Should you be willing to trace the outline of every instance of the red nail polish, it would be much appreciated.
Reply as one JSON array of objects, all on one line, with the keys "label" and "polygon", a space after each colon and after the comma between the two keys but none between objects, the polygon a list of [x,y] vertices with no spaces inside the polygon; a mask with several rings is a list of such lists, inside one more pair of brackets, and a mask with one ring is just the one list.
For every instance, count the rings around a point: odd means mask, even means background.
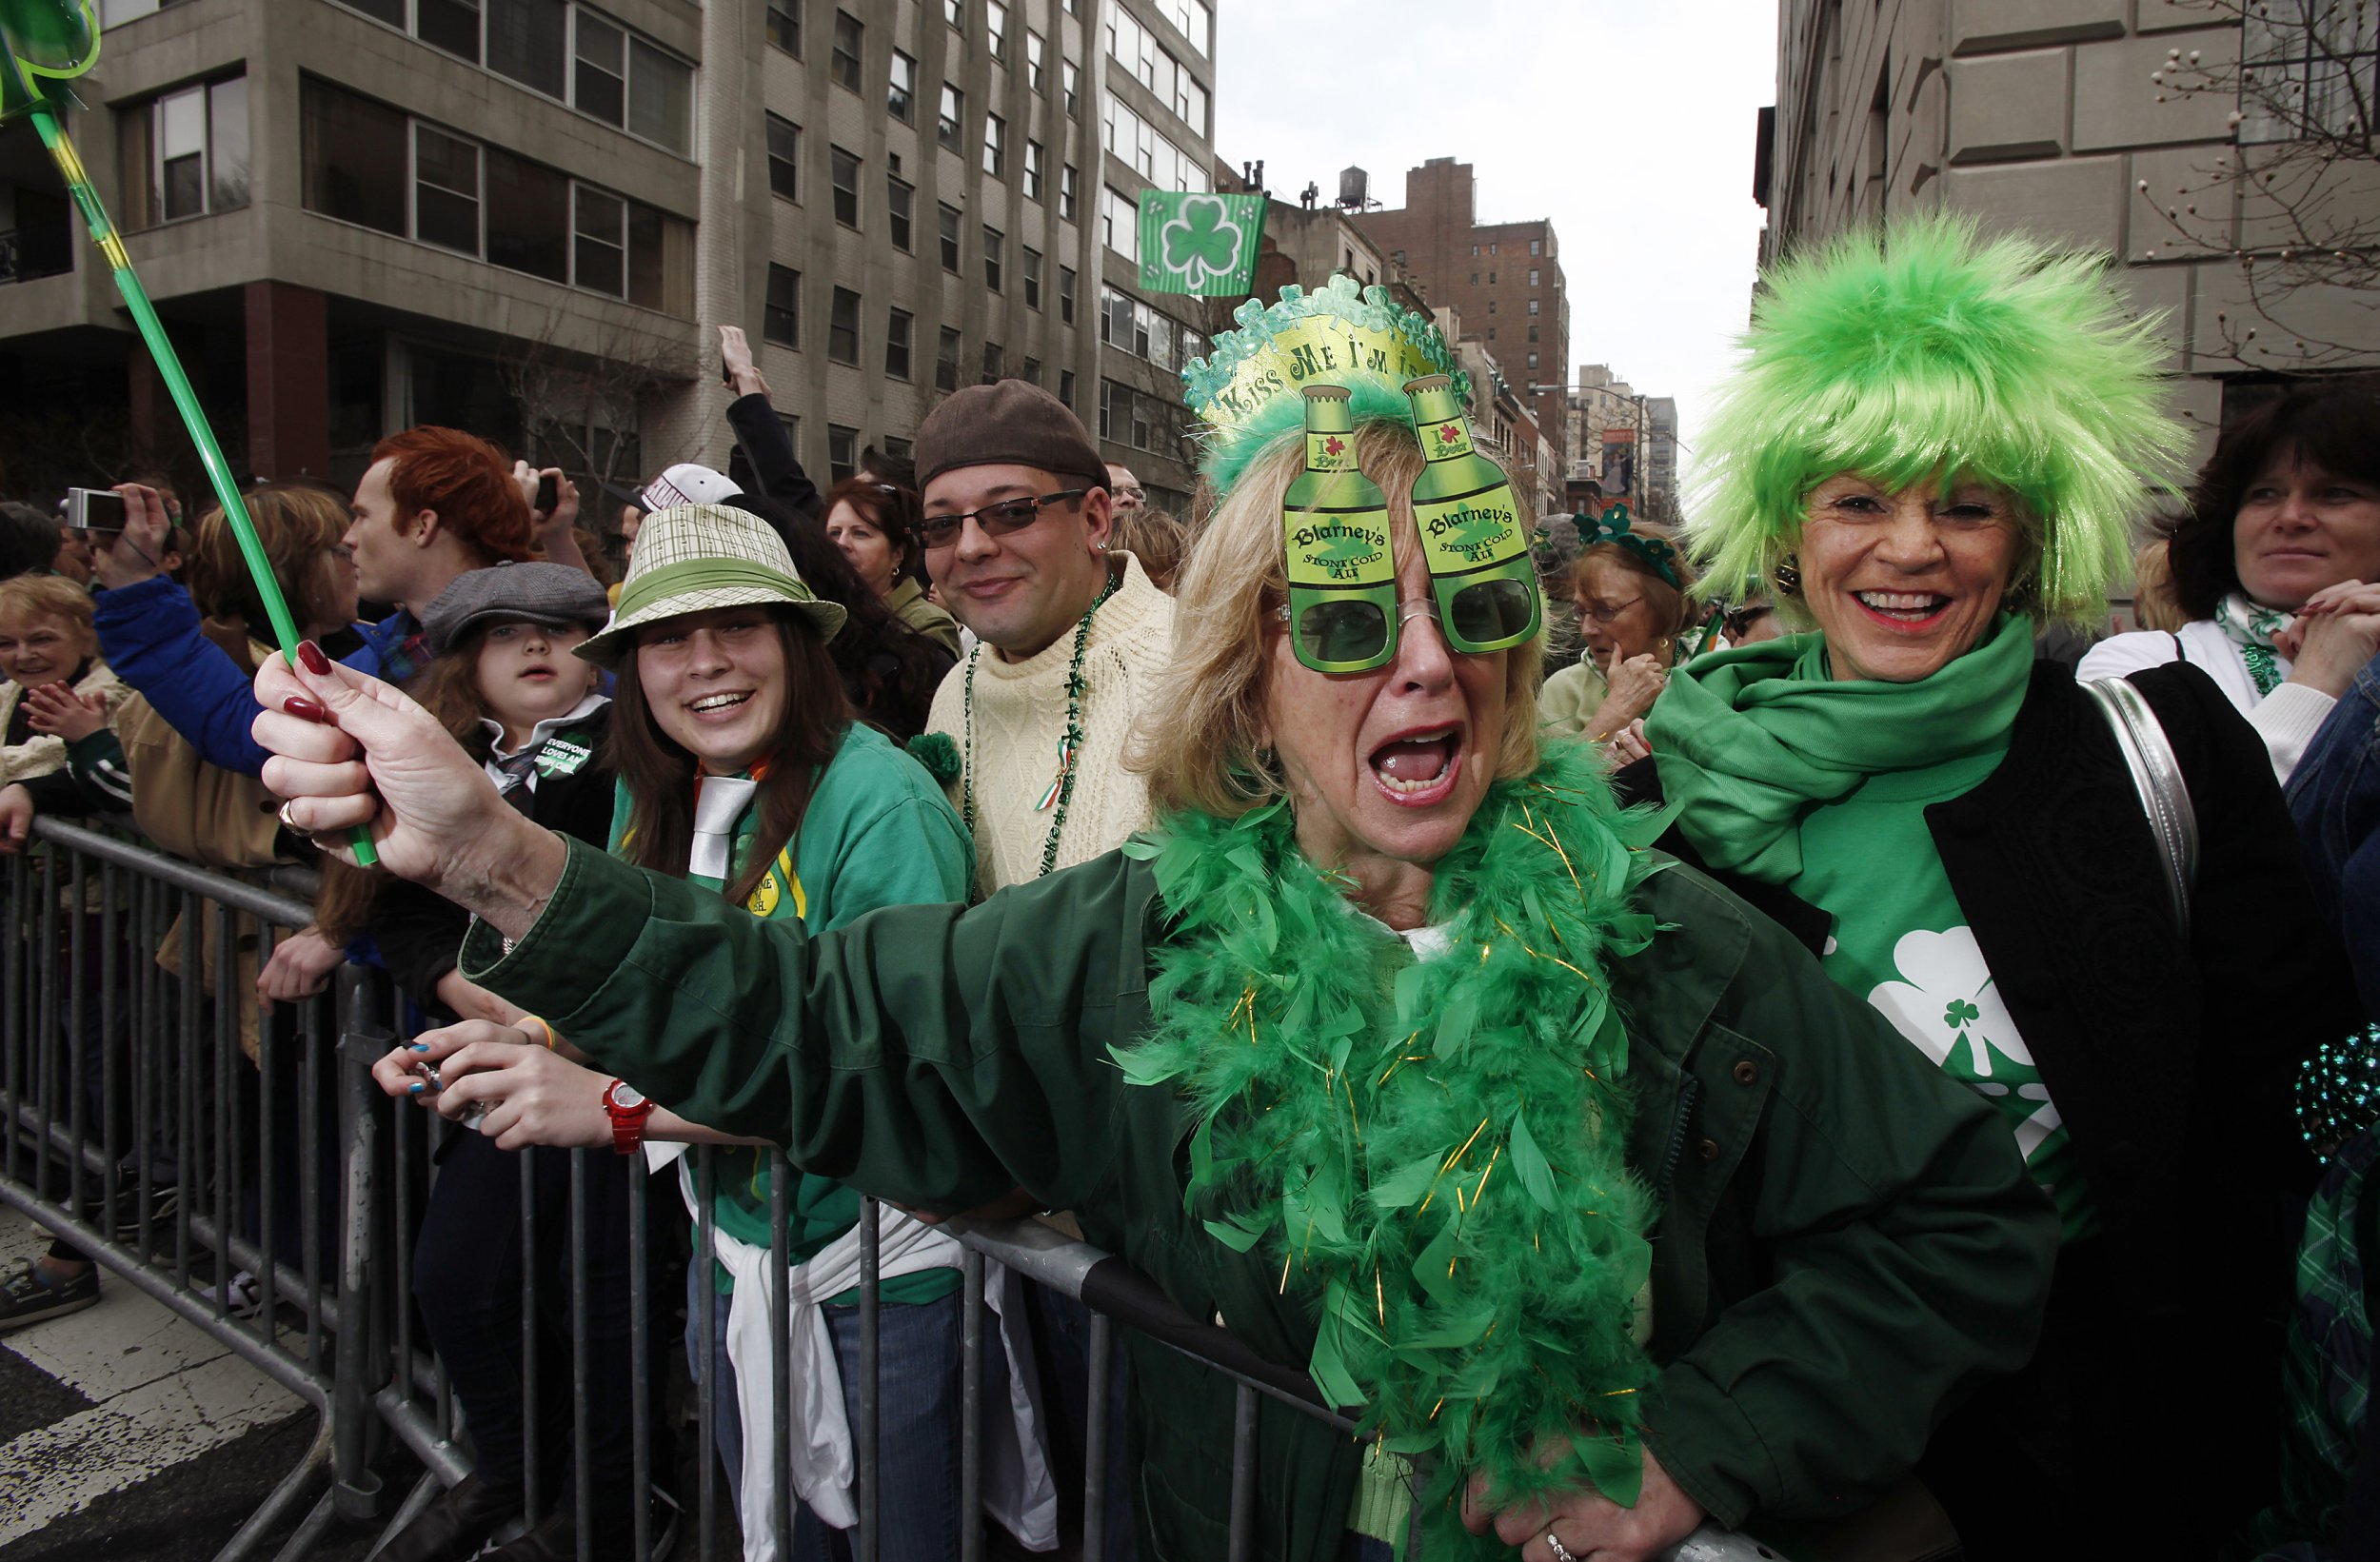
[{"label": "red nail polish", "polygon": [[313,641],[302,641],[298,648],[299,659],[307,671],[319,677],[329,675],[332,666],[327,656]]},{"label": "red nail polish", "polygon": [[292,696],[285,699],[284,709],[289,714],[313,722],[327,723],[330,719],[327,709],[311,700],[299,696]]}]

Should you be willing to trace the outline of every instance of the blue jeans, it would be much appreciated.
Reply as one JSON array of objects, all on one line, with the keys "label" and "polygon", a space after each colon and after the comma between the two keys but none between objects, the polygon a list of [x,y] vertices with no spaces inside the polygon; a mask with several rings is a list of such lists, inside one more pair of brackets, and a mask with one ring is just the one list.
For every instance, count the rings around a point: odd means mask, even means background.
[{"label": "blue jeans", "polygon": [[2291,779],[2287,797],[2307,854],[2308,879],[2316,902],[2340,927],[2366,1008],[2380,1015],[2380,658],[2365,667],[2324,722]]},{"label": "blue jeans", "polygon": [[[960,1508],[963,1292],[928,1303],[881,1305],[878,1312],[879,1546],[880,1562],[944,1562],[961,1554]],[[730,1296],[714,1293],[710,1298],[716,1324],[713,1368],[715,1436],[731,1495],[738,1494],[743,1454],[736,1388],[724,1343]],[[823,1307],[834,1338],[846,1412],[856,1439],[860,1415],[860,1330],[857,1305]],[[831,1528],[797,1500],[791,1562],[848,1562],[855,1533]],[[996,1323],[987,1311],[983,1330],[982,1405],[986,1418],[1008,1414],[1007,1367]],[[710,1290],[710,1265],[700,1260],[689,1266],[688,1362],[699,1363],[698,1307]],[[766,1513],[738,1514],[745,1526],[771,1522]]]}]

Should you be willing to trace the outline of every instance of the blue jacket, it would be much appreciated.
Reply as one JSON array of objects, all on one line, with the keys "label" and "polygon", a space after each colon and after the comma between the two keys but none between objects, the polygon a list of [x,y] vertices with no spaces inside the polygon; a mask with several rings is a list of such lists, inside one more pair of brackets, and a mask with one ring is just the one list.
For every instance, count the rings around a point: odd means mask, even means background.
[{"label": "blue jacket", "polygon": [[2317,906],[2340,927],[2366,1007],[2380,1015],[2380,657],[2360,671],[2351,688],[2338,700],[2295,769],[2288,788],[2289,802],[2306,850],[2309,881]]},{"label": "blue jacket", "polygon": [[[121,680],[141,694],[211,765],[249,775],[259,774],[267,755],[249,734],[260,708],[253,697],[250,675],[202,630],[200,614],[185,588],[168,577],[160,576],[96,595],[94,620],[104,657]],[[402,608],[379,624],[355,624],[365,643],[345,663],[376,676],[404,678],[388,669],[420,625]]]}]

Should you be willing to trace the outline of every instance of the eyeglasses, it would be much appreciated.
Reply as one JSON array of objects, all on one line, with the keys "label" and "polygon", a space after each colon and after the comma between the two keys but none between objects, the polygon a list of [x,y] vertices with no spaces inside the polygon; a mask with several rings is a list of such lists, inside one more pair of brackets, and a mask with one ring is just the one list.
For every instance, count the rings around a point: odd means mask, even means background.
[{"label": "eyeglasses", "polygon": [[1044,506],[1082,499],[1089,490],[1079,488],[1039,496],[1007,500],[962,514],[926,517],[911,527],[911,534],[924,551],[938,551],[956,544],[966,522],[973,519],[990,536],[1004,536],[1035,524]]},{"label": "eyeglasses", "polygon": [[1145,490],[1138,485],[1125,485],[1117,487],[1113,490],[1114,496],[1121,499],[1127,499],[1137,502],[1144,502],[1146,498]]},{"label": "eyeglasses", "polygon": [[1608,624],[1614,623],[1629,609],[1645,599],[1640,595],[1617,603],[1592,603],[1580,602],[1576,604],[1579,615],[1599,624]]},{"label": "eyeglasses", "polygon": [[[1397,601],[1392,615],[1386,603],[1375,597],[1344,594],[1302,603],[1294,614],[1291,604],[1278,606],[1275,616],[1283,623],[1294,623],[1295,649],[1304,664],[1329,674],[1359,673],[1376,669],[1394,662],[1405,622],[1425,616],[1438,624],[1453,649],[1474,655],[1446,630],[1446,616],[1436,597]],[[1471,628],[1493,631],[1506,628],[1500,612],[1494,623],[1475,622]],[[1476,641],[1504,638],[1499,632],[1462,637]],[[1472,607],[1458,597],[1457,613],[1472,617]],[[1478,607],[1492,607],[1492,599],[1481,599]]]}]

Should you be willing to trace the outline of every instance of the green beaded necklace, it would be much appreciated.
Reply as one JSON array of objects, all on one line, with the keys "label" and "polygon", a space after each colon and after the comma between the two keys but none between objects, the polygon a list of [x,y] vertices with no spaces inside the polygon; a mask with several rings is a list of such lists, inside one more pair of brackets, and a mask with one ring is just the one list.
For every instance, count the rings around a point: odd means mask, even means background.
[{"label": "green beaded necklace", "polygon": [[[1038,876],[1047,876],[1054,868],[1077,775],[1075,761],[1082,741],[1081,704],[1085,689],[1083,670],[1088,636],[1098,610],[1117,590],[1120,579],[1112,572],[1099,597],[1080,620],[1075,635],[1067,681],[1067,712],[1060,747],[1060,772],[1053,784],[1054,798],[1041,806],[1055,806],[1055,815],[1042,853]],[[972,837],[977,824],[974,784],[976,771],[973,740],[973,698],[975,671],[984,646],[979,644],[968,659],[963,693],[964,763],[962,789],[962,821]]]}]

